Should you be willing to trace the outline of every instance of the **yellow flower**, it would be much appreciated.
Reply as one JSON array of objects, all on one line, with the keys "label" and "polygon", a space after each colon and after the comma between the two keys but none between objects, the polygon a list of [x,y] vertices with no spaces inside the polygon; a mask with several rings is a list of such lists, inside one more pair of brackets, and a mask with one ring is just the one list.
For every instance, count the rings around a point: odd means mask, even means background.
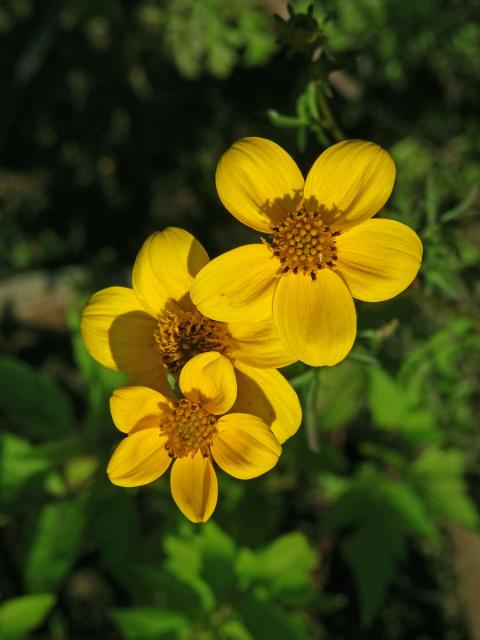
[{"label": "yellow flower", "polygon": [[185,398],[175,401],[152,389],[140,386],[122,387],[113,393],[110,405],[113,419],[119,430],[128,434],[114,452],[107,468],[107,473],[114,484],[127,487],[139,486],[152,482],[161,476],[173,461],[170,479],[172,496],[182,513],[193,522],[205,522],[212,514],[216,506],[218,491],[216,474],[212,464],[212,457],[221,469],[236,478],[247,479],[256,477],[274,468],[281,452],[281,445],[265,422],[256,416],[245,413],[229,412],[234,404],[237,388],[236,377],[230,360],[215,351],[196,356],[187,362],[180,373],[179,384]]},{"label": "yellow flower", "polygon": [[93,295],[82,312],[81,330],[83,339],[90,354],[104,366],[129,373],[128,384],[153,387],[165,395],[172,394],[166,378],[168,372],[178,377],[181,369],[193,356],[213,350],[230,358],[235,368],[238,392],[234,411],[256,414],[267,423],[282,443],[295,432],[301,423],[301,410],[297,395],[286,380],[275,368],[289,364],[295,359],[285,349],[270,318],[256,324],[241,321],[227,324],[206,318],[192,304],[189,293],[193,278],[208,261],[208,256],[201,244],[189,233],[181,229],[170,227],[161,232],[153,233],[144,243],[136,259],[133,270],[133,288],[121,287],[106,288]]},{"label": "yellow flower", "polygon": [[313,366],[334,365],[344,358],[352,347],[356,333],[356,313],[352,298],[373,302],[389,299],[403,291],[415,279],[422,256],[422,244],[415,232],[397,221],[370,218],[382,208],[390,195],[395,180],[395,165],[389,154],[375,143],[353,140],[335,144],[318,157],[305,180],[292,158],[274,142],[260,138],[245,138],[236,142],[221,158],[216,173],[217,190],[224,205],[236,218],[254,229],[271,235],[264,243],[243,246],[221,255],[205,266],[195,279],[191,292],[191,298],[199,310],[207,316],[223,322],[235,322],[244,317],[259,321],[272,316],[280,336],[290,351],[300,360]]}]

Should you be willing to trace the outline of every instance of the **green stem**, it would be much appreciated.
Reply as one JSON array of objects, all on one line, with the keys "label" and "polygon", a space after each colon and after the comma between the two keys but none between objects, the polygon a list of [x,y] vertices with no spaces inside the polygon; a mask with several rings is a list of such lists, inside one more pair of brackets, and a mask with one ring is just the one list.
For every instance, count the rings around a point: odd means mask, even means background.
[{"label": "green stem", "polygon": [[337,142],[345,140],[345,136],[335,119],[328,103],[328,100],[320,84],[316,83],[316,92],[317,102],[320,114],[320,123],[324,129],[328,131],[332,138]]}]

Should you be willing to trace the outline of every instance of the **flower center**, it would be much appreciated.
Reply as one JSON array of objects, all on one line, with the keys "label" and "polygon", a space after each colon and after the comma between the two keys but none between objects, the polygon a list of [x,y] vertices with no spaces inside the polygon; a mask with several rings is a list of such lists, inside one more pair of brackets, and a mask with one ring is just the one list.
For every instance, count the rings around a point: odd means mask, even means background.
[{"label": "flower center", "polygon": [[215,351],[223,353],[227,350],[229,336],[226,324],[209,319],[202,315],[199,311],[195,311],[176,314],[169,313],[159,319],[158,324],[154,332],[157,347],[162,355],[164,363],[173,374],[179,372],[186,362],[196,355],[210,351]]},{"label": "flower center", "polygon": [[204,457],[208,456],[213,437],[217,429],[216,424],[217,418],[199,405],[183,398],[175,406],[172,413],[161,422],[160,427],[161,435],[167,437],[165,448],[171,458],[182,458],[191,454],[192,456],[199,451]]},{"label": "flower center", "polygon": [[269,241],[274,256],[278,257],[283,266],[283,274],[291,271],[296,274],[300,272],[305,274],[309,273],[312,279],[316,279],[316,270],[334,267],[337,259],[335,238],[340,232],[336,231],[332,232],[330,227],[326,224],[321,212],[311,212],[301,209],[289,214],[285,220],[276,225],[272,225],[272,235]]}]

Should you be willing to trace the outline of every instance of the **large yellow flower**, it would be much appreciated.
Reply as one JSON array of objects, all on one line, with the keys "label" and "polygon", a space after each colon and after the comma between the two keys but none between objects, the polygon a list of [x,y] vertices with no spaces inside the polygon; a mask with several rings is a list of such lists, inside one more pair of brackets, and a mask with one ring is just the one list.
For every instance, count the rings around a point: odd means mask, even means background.
[{"label": "large yellow flower", "polygon": [[121,287],[106,288],[93,295],[82,312],[81,329],[83,339],[90,354],[104,366],[129,373],[128,384],[153,387],[165,395],[171,394],[166,375],[170,373],[177,377],[190,358],[203,352],[216,351],[231,359],[235,368],[238,392],[234,410],[257,415],[270,425],[278,439],[283,442],[297,430],[301,421],[301,410],[297,395],[286,380],[275,368],[286,365],[295,360],[280,341],[271,317],[257,324],[248,323],[249,317],[229,324],[208,319],[197,310],[191,301],[189,293],[194,277],[209,259],[202,245],[189,233],[181,229],[170,227],[161,232],[153,233],[144,243],[136,259],[133,270],[133,288]]},{"label": "large yellow flower", "polygon": [[198,309],[207,316],[223,322],[235,322],[244,317],[259,321],[272,316],[280,336],[288,348],[298,359],[315,366],[334,365],[344,358],[352,347],[356,333],[356,313],[352,298],[373,302],[389,299],[403,291],[417,275],[422,255],[422,244],[415,232],[398,221],[370,218],[382,208],[391,194],[395,177],[395,166],[389,154],[375,143],[360,141],[346,141],[333,145],[318,157],[305,180],[292,158],[278,145],[263,138],[245,138],[236,142],[221,158],[216,173],[217,190],[225,207],[244,224],[271,236],[261,244],[246,245],[223,254],[204,267],[194,281],[190,296]]},{"label": "large yellow flower", "polygon": [[113,453],[107,469],[110,480],[117,485],[128,487],[140,486],[154,481],[162,475],[173,461],[170,479],[172,495],[181,512],[193,522],[205,522],[212,514],[216,506],[218,491],[216,474],[212,464],[212,457],[221,469],[238,479],[250,479],[269,471],[276,463],[281,452],[281,445],[266,423],[256,416],[245,413],[229,412],[234,404],[237,390],[236,377],[230,360],[215,351],[196,356],[187,362],[180,373],[179,384],[185,398],[175,401],[154,390],[139,386],[120,388],[113,393],[110,405],[113,419],[119,430],[128,434]]}]

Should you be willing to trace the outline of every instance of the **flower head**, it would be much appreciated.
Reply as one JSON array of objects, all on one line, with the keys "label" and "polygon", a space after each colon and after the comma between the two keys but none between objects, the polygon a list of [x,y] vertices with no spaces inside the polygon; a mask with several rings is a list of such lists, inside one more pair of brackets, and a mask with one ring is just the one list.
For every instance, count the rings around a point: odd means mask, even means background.
[{"label": "flower head", "polygon": [[128,384],[152,387],[167,396],[171,395],[166,373],[177,376],[193,356],[212,351],[225,355],[234,364],[238,391],[234,411],[253,413],[269,424],[282,443],[297,430],[301,421],[301,410],[297,395],[285,379],[275,368],[289,364],[295,360],[280,340],[271,317],[253,325],[250,318],[241,318],[238,322],[226,323],[207,318],[192,303],[189,293],[194,277],[209,261],[208,255],[201,244],[190,234],[182,229],[170,227],[148,237],[137,256],[133,270],[132,287],[110,287],[93,294],[82,312],[81,329],[83,339],[90,354],[103,365],[112,369],[129,372]]},{"label": "flower head", "polygon": [[403,291],[416,276],[422,258],[422,244],[415,232],[400,222],[383,219],[371,219],[385,204],[392,190],[395,177],[395,166],[389,154],[375,143],[360,141],[346,141],[333,145],[318,157],[305,180],[292,158],[275,143],[261,138],[246,138],[236,142],[219,160],[216,177],[217,189],[224,206],[240,221],[269,236],[262,244],[246,245],[223,254],[204,267],[196,277],[191,290],[191,298],[201,312],[217,321],[234,322],[245,316],[257,321],[272,317],[279,334],[290,352],[300,360],[315,366],[336,364],[348,354],[356,336],[356,313],[352,298],[373,302],[389,299]]},{"label": "flower head", "polygon": [[217,478],[212,462],[212,458],[222,470],[239,479],[255,478],[274,467],[281,452],[281,445],[267,424],[258,417],[246,413],[230,412],[235,402],[237,388],[235,372],[229,359],[215,352],[208,352],[190,359],[182,369],[178,382],[185,398],[174,400],[152,389],[140,386],[122,387],[113,393],[110,404],[113,420],[119,429],[128,434],[114,452],[107,468],[107,472],[112,482],[121,486],[130,487],[143,485],[158,479],[173,462],[170,479],[172,495],[181,512],[193,522],[203,522],[209,519],[215,509],[218,493]]}]

